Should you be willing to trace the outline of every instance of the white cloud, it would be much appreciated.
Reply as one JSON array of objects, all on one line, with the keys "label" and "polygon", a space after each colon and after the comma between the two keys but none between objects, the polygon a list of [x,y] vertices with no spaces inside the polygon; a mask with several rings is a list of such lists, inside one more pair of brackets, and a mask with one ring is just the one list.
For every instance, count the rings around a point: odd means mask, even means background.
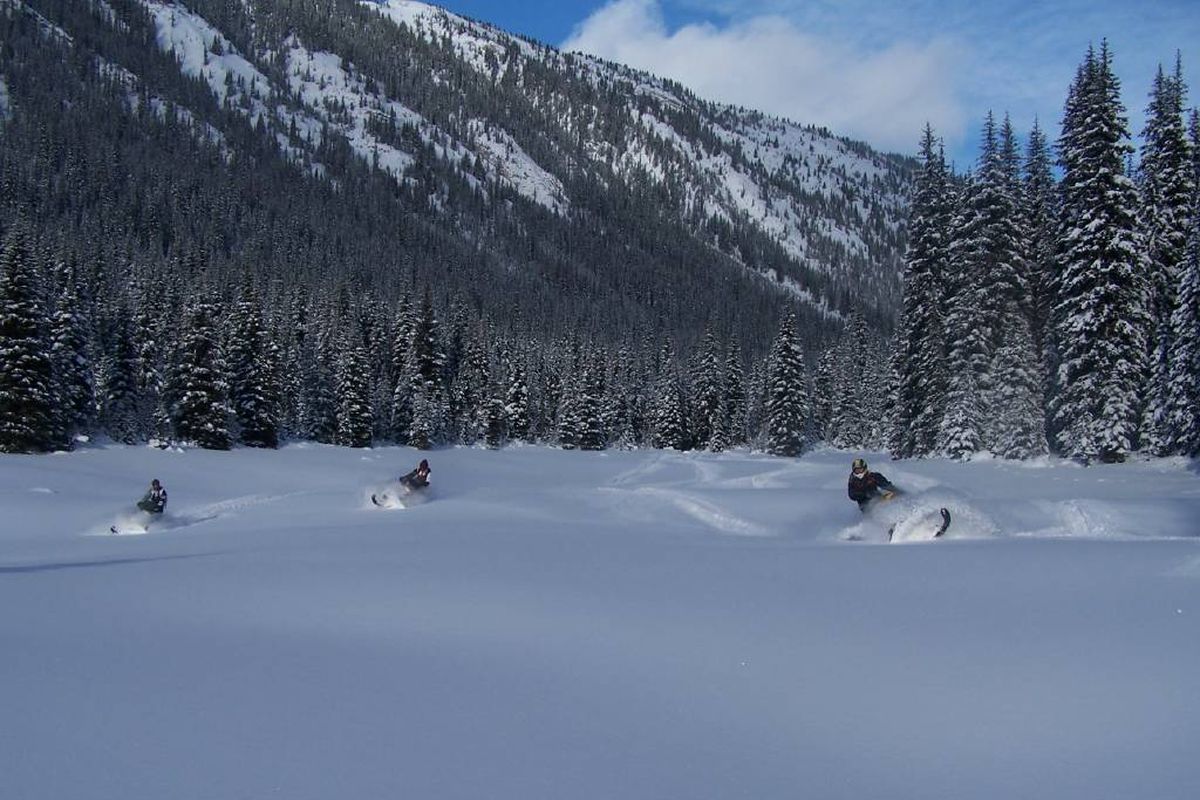
[{"label": "white cloud", "polygon": [[562,48],[586,52],[676,80],[707,99],[749,107],[802,123],[827,126],[833,133],[861,139],[881,149],[911,153],[927,120],[948,142],[962,138],[968,117],[956,81],[962,74],[962,50],[946,39],[925,43],[900,42],[877,49],[810,35],[783,16],[767,14],[738,20],[721,27],[710,24],[691,24],[669,31],[658,0],[613,0],[578,26]]}]

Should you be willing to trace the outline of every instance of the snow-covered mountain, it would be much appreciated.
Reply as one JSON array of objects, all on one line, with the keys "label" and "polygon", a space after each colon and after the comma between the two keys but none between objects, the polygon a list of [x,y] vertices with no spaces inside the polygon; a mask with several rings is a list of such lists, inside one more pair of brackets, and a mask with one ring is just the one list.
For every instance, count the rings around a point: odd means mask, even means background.
[{"label": "snow-covered mountain", "polygon": [[[412,0],[322,0],[298,5],[257,0],[86,0],[0,0],[12,36],[33,22],[74,67],[121,95],[135,121],[153,117],[219,150],[226,160],[281,158],[344,191],[356,183],[349,162],[377,170],[421,205],[419,211],[454,235],[518,270],[529,270],[529,261],[563,259],[592,273],[611,269],[621,249],[651,254],[661,262],[686,261],[685,278],[725,270],[719,281],[710,274],[697,279],[718,285],[731,274],[757,294],[806,307],[806,314],[838,320],[854,306],[885,322],[896,308],[910,162],[794,122],[701,100],[673,82],[584,55],[567,53]],[[597,258],[594,247],[548,245],[558,228],[585,227],[614,251]],[[22,99],[4,88],[21,65],[0,63],[0,116],[22,110]],[[247,144],[241,125],[273,144],[274,155]],[[139,49],[154,48],[179,70],[175,78]],[[687,252],[669,253],[646,238],[677,242],[688,238]],[[536,236],[543,253],[512,241],[519,235]],[[655,284],[679,283],[679,271],[652,277]],[[706,296],[708,307],[720,306],[721,297]],[[633,226],[655,226],[650,237]]]},{"label": "snow-covered mountain", "polygon": [[[702,101],[675,83],[582,54],[563,53],[414,0],[362,0],[387,19],[431,43],[441,42],[461,63],[495,81],[522,84],[534,66],[551,69],[567,82],[582,81],[616,101],[611,111],[624,118],[618,137],[607,136],[591,107],[575,108],[563,94],[553,93],[536,98],[547,120],[561,120],[564,136],[587,143],[581,150],[560,155],[574,169],[606,165],[624,181],[646,180],[672,189],[685,216],[703,221],[743,222],[766,234],[796,260],[837,275],[870,268],[882,260],[892,267],[906,206],[902,162],[819,130],[751,111]],[[515,183],[521,192],[559,211],[569,199],[524,176],[544,174],[517,146],[502,160],[486,120],[474,120],[483,135],[466,145],[492,155],[484,160],[492,175]],[[803,285],[784,280],[787,289],[811,297]]]}]

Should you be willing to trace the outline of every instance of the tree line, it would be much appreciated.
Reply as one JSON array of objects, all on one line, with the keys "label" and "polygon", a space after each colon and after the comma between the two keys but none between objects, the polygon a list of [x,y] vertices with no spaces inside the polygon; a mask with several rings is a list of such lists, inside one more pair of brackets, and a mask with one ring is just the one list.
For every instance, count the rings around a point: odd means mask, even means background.
[{"label": "tree line", "polygon": [[412,280],[394,303],[343,285],[325,293],[275,279],[264,286],[248,271],[237,281],[223,281],[208,270],[200,253],[164,265],[128,265],[117,269],[121,290],[97,294],[88,287],[96,268],[50,247],[22,219],[4,232],[0,260],[0,452],[45,452],[97,435],[126,443],[188,444],[205,448],[274,447],[287,440],[309,440],[356,447],[395,442],[423,449],[450,444],[501,446],[512,441],[548,443],[565,448],[650,447],[684,450],[753,446],[793,456],[823,437],[847,446],[870,446],[883,440],[881,363],[886,363],[884,344],[857,314],[812,372],[794,313],[784,317],[769,351],[755,359],[735,337],[728,341],[710,328],[688,353],[647,327],[612,345],[576,334],[548,338],[532,331],[508,333],[452,295]]},{"label": "tree line", "polygon": [[1178,56],[1173,74],[1160,68],[1152,86],[1137,165],[1110,50],[1106,42],[1088,51],[1069,90],[1056,149],[1035,124],[1022,154],[1007,116],[1000,124],[988,114],[977,170],[959,177],[947,168],[942,146],[928,125],[921,142],[922,163],[911,211],[902,316],[892,374],[890,450],[899,457],[942,455],[963,459],[982,450],[1017,459],[1053,452],[1085,461],[1120,461],[1137,451],[1158,455],[1200,453],[1200,117],[1194,108],[1185,116],[1186,88]]}]

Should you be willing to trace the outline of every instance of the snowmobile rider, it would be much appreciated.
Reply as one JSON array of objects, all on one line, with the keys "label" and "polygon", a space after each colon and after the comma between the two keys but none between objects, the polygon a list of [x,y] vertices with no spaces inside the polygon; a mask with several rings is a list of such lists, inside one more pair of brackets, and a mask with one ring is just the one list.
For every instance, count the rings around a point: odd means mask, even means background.
[{"label": "snowmobile rider", "polygon": [[418,467],[399,479],[401,484],[413,490],[423,488],[429,486],[429,475],[431,471],[427,460],[422,459]]},{"label": "snowmobile rider", "polygon": [[153,514],[160,514],[164,511],[167,500],[167,492],[157,478],[152,480],[151,486],[137,506],[141,510]]},{"label": "snowmobile rider", "polygon": [[896,491],[896,487],[884,476],[880,473],[870,471],[865,460],[857,457],[853,462],[848,484],[848,490],[849,498],[857,502],[861,511],[866,512],[871,502],[879,496],[889,500]]}]

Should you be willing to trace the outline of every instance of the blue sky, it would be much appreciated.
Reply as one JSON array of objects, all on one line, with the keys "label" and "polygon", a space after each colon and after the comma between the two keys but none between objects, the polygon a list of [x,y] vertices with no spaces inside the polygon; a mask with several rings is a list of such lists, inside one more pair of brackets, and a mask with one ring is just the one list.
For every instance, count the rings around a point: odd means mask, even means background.
[{"label": "blue sky", "polygon": [[1023,135],[1036,117],[1054,138],[1067,88],[1089,43],[1108,37],[1134,132],[1141,130],[1149,88],[1159,62],[1172,69],[1177,49],[1182,53],[1185,80],[1193,87],[1188,101],[1200,105],[1200,3],[1195,0],[1145,0],[1139,3],[1108,0],[993,0],[989,2],[951,2],[947,0],[689,0],[443,0],[448,9],[557,46],[578,49],[674,78],[705,98],[743,105],[826,127],[886,150],[913,153],[926,119],[945,138],[949,155],[963,168],[975,160],[980,123],[988,110],[1009,114]]}]

